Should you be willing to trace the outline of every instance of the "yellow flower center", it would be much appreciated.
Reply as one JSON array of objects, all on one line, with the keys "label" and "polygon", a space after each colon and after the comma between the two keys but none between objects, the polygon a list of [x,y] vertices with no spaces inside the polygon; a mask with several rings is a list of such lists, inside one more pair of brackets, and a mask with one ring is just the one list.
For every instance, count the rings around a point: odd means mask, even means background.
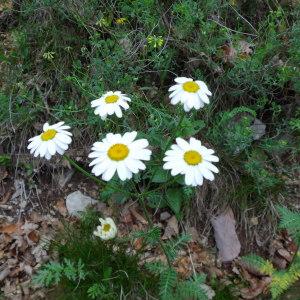
[{"label": "yellow flower center", "polygon": [[108,104],[114,103],[118,101],[119,97],[118,95],[110,95],[105,98],[105,102]]},{"label": "yellow flower center", "polygon": [[111,225],[107,223],[105,224],[104,225],[102,230],[105,232],[109,232],[111,228]]},{"label": "yellow flower center", "polygon": [[127,157],[129,153],[129,149],[126,145],[122,144],[116,144],[112,146],[111,146],[108,151],[108,155],[110,159],[117,161],[119,161],[123,160]]},{"label": "yellow flower center", "polygon": [[200,89],[199,85],[196,82],[192,81],[188,81],[190,82],[185,82],[183,85],[183,90],[190,93],[194,93],[198,91]]},{"label": "yellow flower center", "polygon": [[184,158],[185,162],[189,165],[197,165],[203,161],[203,159],[201,155],[198,151],[192,150],[191,150],[184,153]]},{"label": "yellow flower center", "polygon": [[55,129],[50,129],[46,131],[41,134],[41,139],[44,141],[52,140],[55,136],[57,132]]}]

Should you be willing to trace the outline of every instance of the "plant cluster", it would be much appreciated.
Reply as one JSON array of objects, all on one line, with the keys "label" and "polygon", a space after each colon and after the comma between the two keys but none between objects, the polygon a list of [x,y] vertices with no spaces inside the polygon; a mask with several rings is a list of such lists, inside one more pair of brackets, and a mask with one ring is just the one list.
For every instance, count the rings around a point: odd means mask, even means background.
[{"label": "plant cluster", "polygon": [[296,251],[292,262],[287,270],[279,271],[275,269],[270,261],[253,254],[243,257],[242,260],[252,266],[258,269],[263,275],[267,276],[271,276],[272,280],[270,285],[270,289],[272,297],[272,299],[276,299],[288,289],[289,287],[300,279],[300,253],[299,249],[300,243],[300,214],[292,211],[284,207],[277,207],[281,217],[281,221],[278,227],[282,229],[287,229],[292,236],[297,246],[297,250]]}]

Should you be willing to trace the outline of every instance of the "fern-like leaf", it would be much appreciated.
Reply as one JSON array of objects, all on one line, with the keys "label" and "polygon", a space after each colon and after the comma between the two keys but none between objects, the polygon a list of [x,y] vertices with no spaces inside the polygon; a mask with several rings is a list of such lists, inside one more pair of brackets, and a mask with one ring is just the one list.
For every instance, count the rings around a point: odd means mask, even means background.
[{"label": "fern-like leaf", "polygon": [[275,271],[275,270],[271,262],[262,258],[259,256],[252,254],[242,257],[242,261],[255,268],[260,272],[263,274],[268,275],[272,275]]},{"label": "fern-like leaf", "polygon": [[279,226],[281,228],[287,229],[289,232],[293,237],[295,241],[299,246],[300,242],[300,213],[297,213],[290,210],[285,207],[279,206],[277,206],[277,209],[281,217],[281,220]]},{"label": "fern-like leaf", "polygon": [[145,264],[146,269],[150,271],[151,273],[159,275],[160,274],[164,271],[166,270],[167,266],[161,262],[159,261],[156,262],[148,263]]},{"label": "fern-like leaf", "polygon": [[277,298],[293,284],[300,279],[300,252],[298,252],[292,264],[288,270],[286,271],[279,271],[275,272],[272,276],[272,280],[270,290],[271,290],[272,298],[275,299]]},{"label": "fern-like leaf", "polygon": [[42,267],[33,278],[33,283],[39,285],[46,287],[50,287],[51,286],[59,283],[61,279],[63,274],[64,266],[59,263],[55,262],[50,262]]},{"label": "fern-like leaf", "polygon": [[167,300],[172,299],[173,295],[173,291],[177,281],[177,274],[175,270],[171,268],[168,268],[162,272],[160,276],[159,289],[159,293],[162,300]]},{"label": "fern-like leaf", "polygon": [[133,233],[133,237],[136,238],[144,238],[146,244],[155,245],[159,242],[161,233],[161,231],[159,227],[156,226],[147,231],[137,231]]},{"label": "fern-like leaf", "polygon": [[166,254],[168,257],[170,261],[174,261],[176,259],[177,253],[179,250],[189,242],[191,238],[190,235],[183,234],[176,239],[171,240],[166,243],[165,244],[165,248]]}]

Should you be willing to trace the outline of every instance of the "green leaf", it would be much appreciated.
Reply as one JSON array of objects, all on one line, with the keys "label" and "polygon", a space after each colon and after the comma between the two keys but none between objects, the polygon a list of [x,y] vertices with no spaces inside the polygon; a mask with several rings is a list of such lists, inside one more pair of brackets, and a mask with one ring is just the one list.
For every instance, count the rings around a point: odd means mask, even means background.
[{"label": "green leaf", "polygon": [[173,290],[176,284],[177,280],[177,274],[175,270],[171,268],[169,268],[167,269],[161,273],[159,287],[159,293],[162,300],[165,300],[172,299],[173,295]]},{"label": "green leaf", "polygon": [[154,169],[155,174],[154,175],[152,179],[152,182],[157,183],[163,183],[167,181],[171,178],[171,176],[169,172],[165,170],[160,167],[158,169]]},{"label": "green leaf", "polygon": [[193,120],[189,118],[184,118],[182,122],[181,128],[176,132],[177,136],[192,136],[196,134],[202,129],[205,127],[205,122],[202,120]]},{"label": "green leaf", "polygon": [[167,206],[167,203],[161,192],[151,192],[153,193],[149,193],[147,197],[147,203],[149,207],[154,208],[163,208]]},{"label": "green leaf", "polygon": [[172,210],[178,218],[180,217],[181,207],[184,200],[184,195],[182,189],[178,188],[171,188],[166,190],[166,197],[168,205]]},{"label": "green leaf", "polygon": [[11,164],[11,160],[10,156],[6,155],[0,155],[0,165],[3,166],[9,166]]},{"label": "green leaf", "polygon": [[191,240],[191,236],[186,234],[180,234],[182,235],[177,238],[172,240],[170,240],[164,244],[165,251],[170,261],[174,261],[175,260],[177,256],[177,252],[183,247]]},{"label": "green leaf", "polygon": [[275,270],[271,262],[262,258],[259,256],[252,254],[249,255],[241,257],[242,261],[243,261],[249,265],[257,269],[262,273],[267,275],[271,275],[273,274]]}]

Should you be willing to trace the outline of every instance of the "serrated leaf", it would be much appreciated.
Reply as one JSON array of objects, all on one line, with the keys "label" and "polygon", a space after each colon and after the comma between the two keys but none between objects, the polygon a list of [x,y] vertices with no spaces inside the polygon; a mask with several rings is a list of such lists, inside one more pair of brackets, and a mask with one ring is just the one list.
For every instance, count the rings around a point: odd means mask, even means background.
[{"label": "serrated leaf", "polygon": [[161,168],[157,168],[159,169],[154,170],[155,173],[152,179],[152,182],[157,183],[163,183],[167,181],[171,178],[171,176],[169,172]]},{"label": "serrated leaf", "polygon": [[149,207],[154,208],[163,208],[167,206],[167,203],[165,197],[163,197],[163,194],[159,192],[152,192],[154,193],[149,193],[147,197],[147,203]]},{"label": "serrated leaf", "polygon": [[172,299],[173,294],[173,290],[176,284],[177,280],[177,274],[175,270],[171,268],[169,268],[167,269],[161,273],[159,287],[159,293],[162,300],[167,300]]},{"label": "serrated leaf", "polygon": [[181,188],[171,188],[166,190],[166,197],[168,205],[172,210],[178,218],[180,217],[181,207],[184,200],[184,195]]}]

